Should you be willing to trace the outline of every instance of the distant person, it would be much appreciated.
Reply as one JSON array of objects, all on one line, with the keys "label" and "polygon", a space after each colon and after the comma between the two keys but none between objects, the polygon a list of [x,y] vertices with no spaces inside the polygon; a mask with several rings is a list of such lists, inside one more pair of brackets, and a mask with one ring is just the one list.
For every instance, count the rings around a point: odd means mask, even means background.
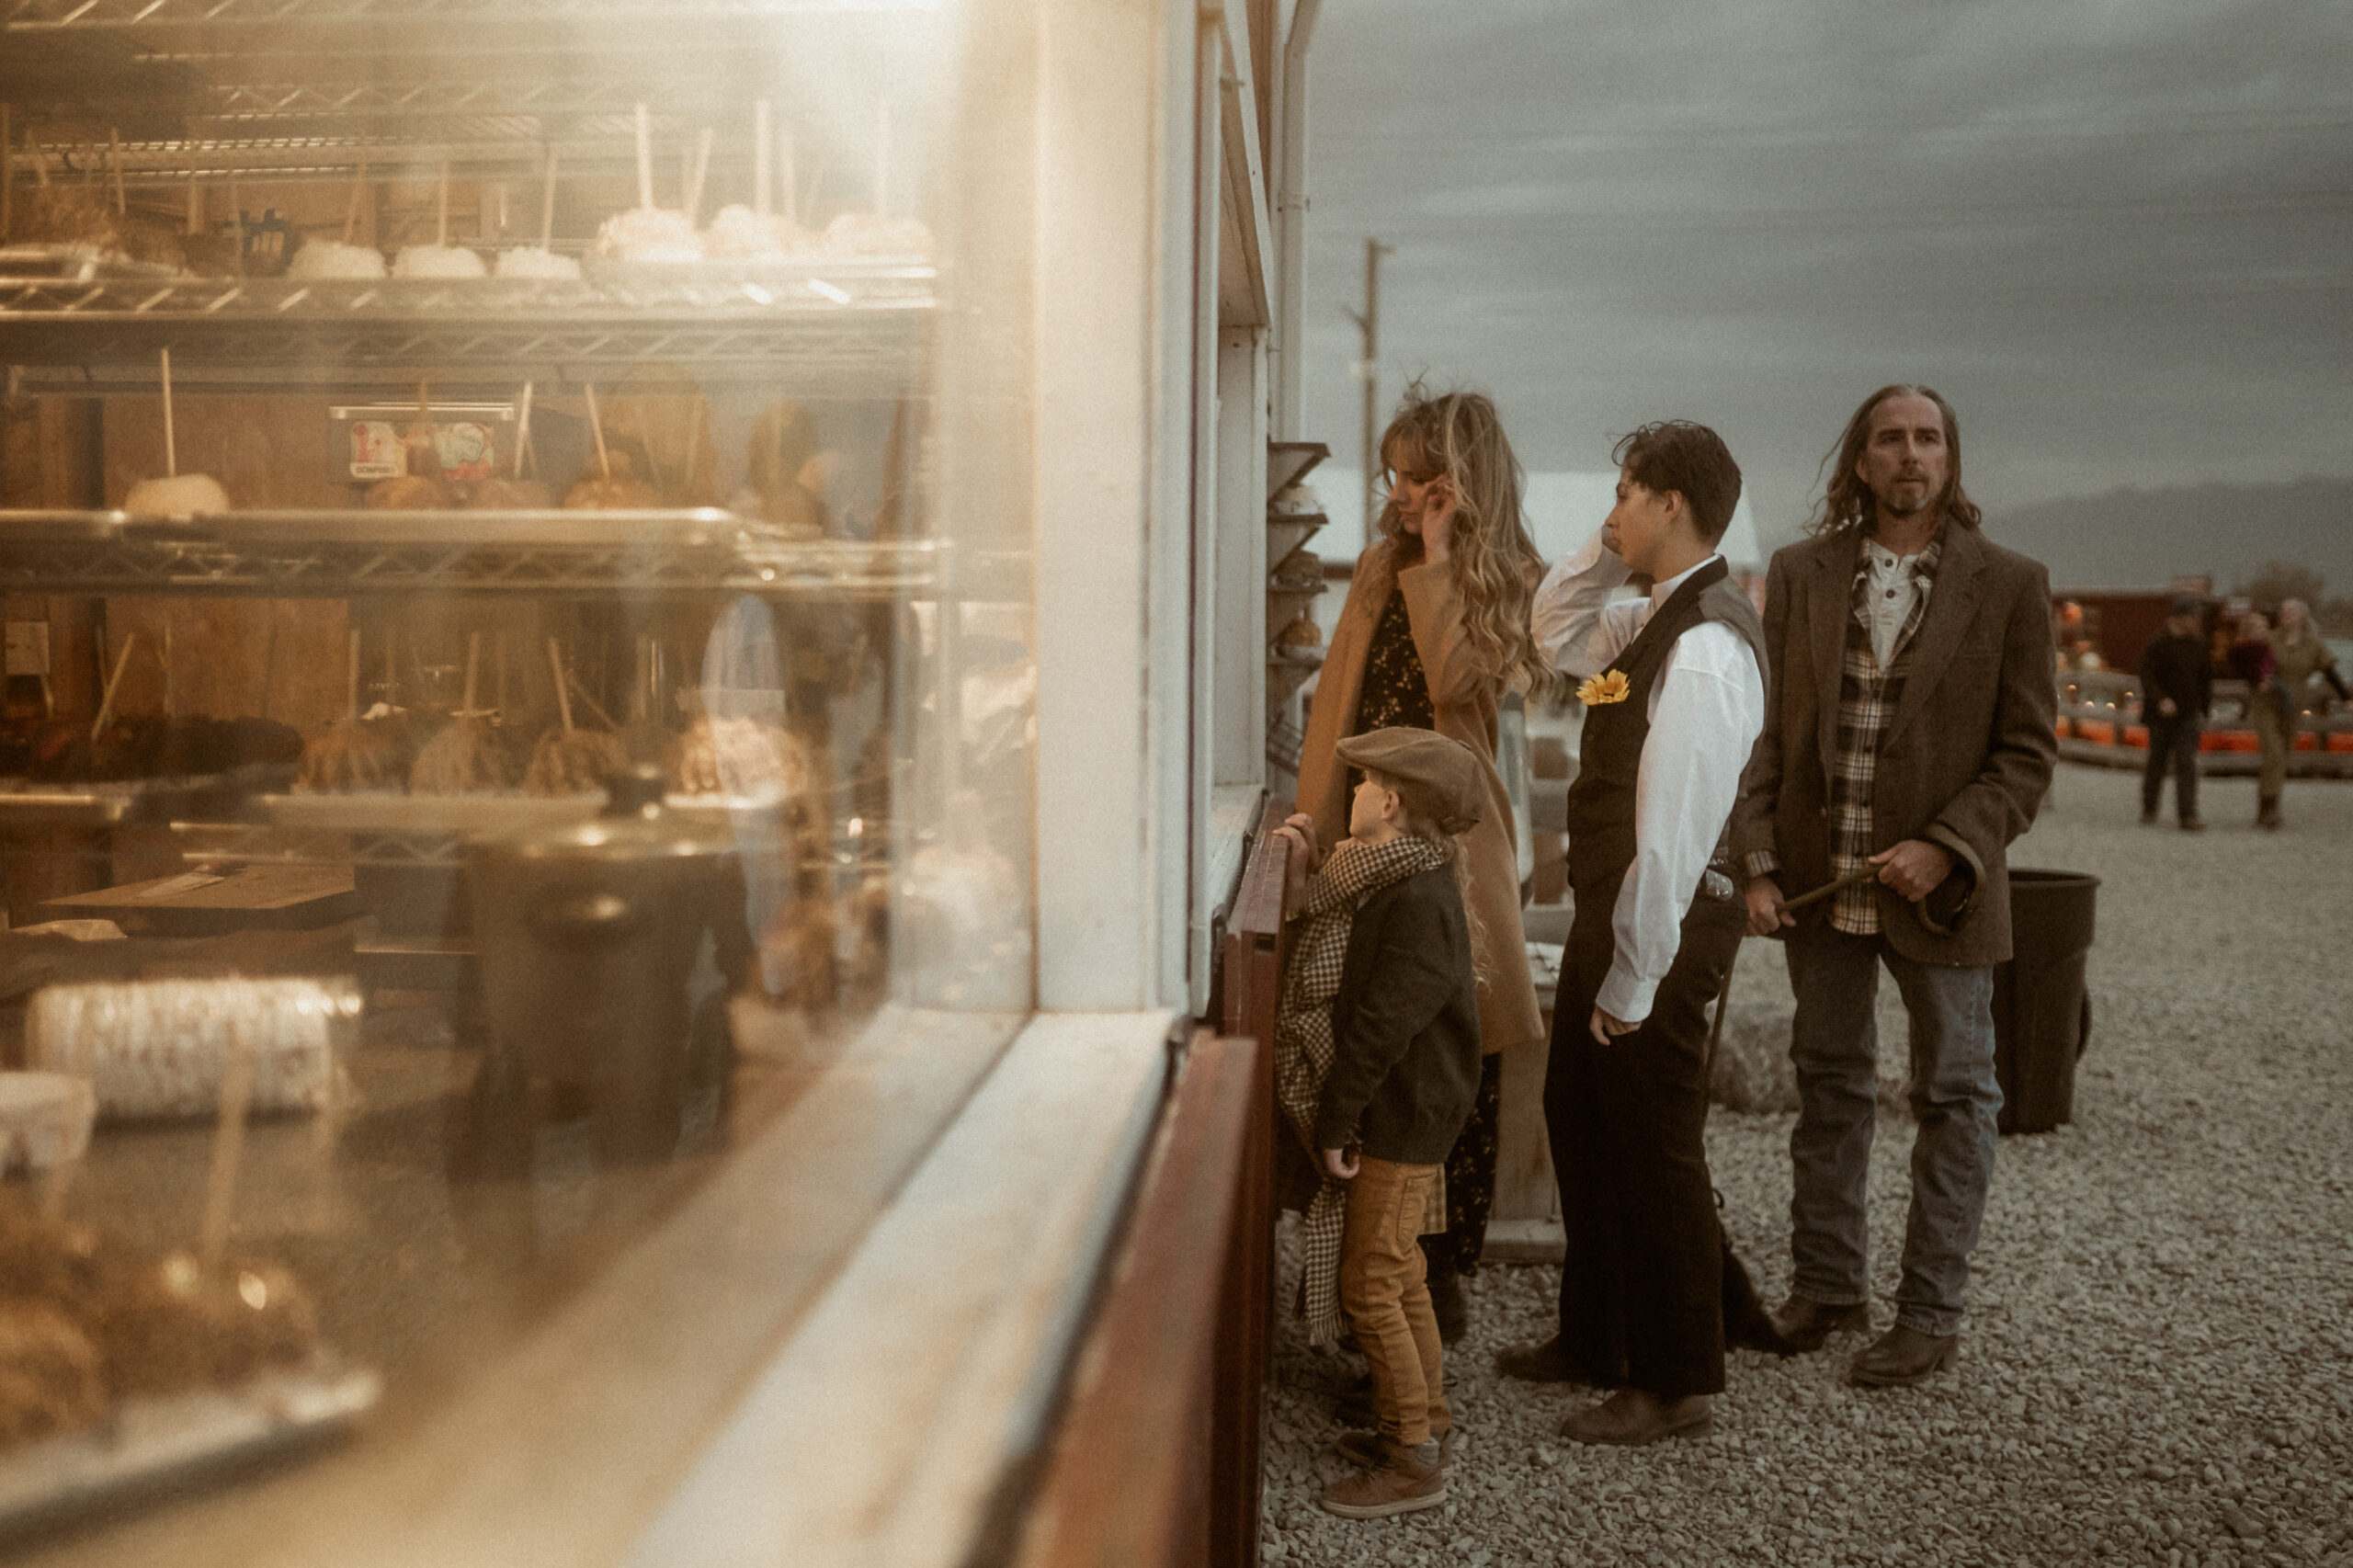
[{"label": "distant person", "polygon": [[1481,1033],[1486,1050],[1476,1108],[1447,1165],[1448,1228],[1428,1239],[1429,1287],[1444,1338],[1452,1343],[1467,1329],[1468,1307],[1461,1278],[1476,1269],[1495,1198],[1500,1120],[1500,1051],[1542,1039],[1542,1021],[1525,950],[1512,806],[1495,765],[1499,707],[1506,689],[1549,690],[1551,671],[1529,634],[1529,599],[1544,567],[1527,533],[1521,510],[1523,475],[1492,401],[1475,392],[1429,393],[1411,387],[1377,448],[1389,483],[1375,540],[1358,562],[1317,681],[1303,741],[1295,811],[1313,816],[1323,847],[1346,835],[1355,778],[1336,752],[1341,740],[1391,725],[1433,730],[1468,746],[1481,760],[1488,803],[1465,841],[1470,901],[1479,948]]},{"label": "distant person", "polygon": [[[1568,859],[1576,915],[1565,946],[1543,1099],[1566,1239],[1555,1336],[1497,1358],[1506,1376],[1577,1381],[1612,1391],[1607,1400],[1571,1414],[1559,1430],[1574,1442],[1631,1446],[1710,1429],[1713,1395],[1724,1390],[1726,1342],[1756,1343],[1752,1325],[1726,1312],[1725,1282],[1747,1278],[1726,1254],[1707,1162],[1709,1005],[1722,993],[1746,923],[1724,831],[1766,710],[1764,628],[1717,550],[1743,487],[1739,467],[1713,430],[1681,420],[1645,426],[1619,445],[1617,502],[1601,528],[1546,576],[1535,606],[1536,636],[1561,670],[1586,680],[1581,767],[1567,798]],[[1613,594],[1635,576],[1647,580],[1643,597],[1616,600]],[[1762,1316],[1742,1283],[1750,1318]]]},{"label": "distant person", "polygon": [[[1835,1331],[1870,1324],[1865,1199],[1876,1113],[1874,993],[1884,963],[1904,994],[1912,1055],[1912,1191],[1893,1325],[1851,1361],[1848,1379],[1866,1387],[1916,1384],[1952,1361],[1996,1147],[1993,969],[2013,955],[2006,847],[2034,821],[2056,763],[2054,651],[2047,574],[2040,564],[1986,540],[1962,484],[1957,416],[1939,394],[1903,383],[1873,392],[1854,413],[1834,450],[1815,536],[1775,553],[1764,613],[1772,699],[1733,819],[1752,934],[1784,933],[1796,1007],[1790,1041],[1802,1107],[1791,1139],[1793,1293],[1771,1322],[1782,1340],[1813,1350]],[[1923,920],[1922,903],[1952,877],[1970,880],[1974,904],[1943,905],[1942,935]],[[1869,878],[1794,916],[1783,901],[1857,874]]]},{"label": "distant person", "polygon": [[2256,827],[2274,831],[2279,824],[2279,803],[2284,785],[2289,741],[2288,699],[2279,680],[2279,665],[2267,617],[2252,610],[2238,619],[2235,636],[2225,653],[2230,673],[2246,686],[2245,714],[2256,734],[2260,754]]},{"label": "distant person", "polygon": [[2211,659],[2202,630],[2203,604],[2199,598],[2185,596],[2175,600],[2163,633],[2145,644],[2138,667],[2143,719],[2149,734],[2142,792],[2142,824],[2157,823],[2164,779],[2169,768],[2174,774],[2177,819],[2183,831],[2199,831],[2204,825],[2198,808],[2198,760],[2202,725],[2211,707]]},{"label": "distant person", "polygon": [[2280,788],[2269,799],[2268,821],[2258,824],[2276,830],[2281,824],[2279,802],[2283,792],[2287,751],[2291,750],[2313,679],[2323,679],[2334,691],[2339,703],[2353,699],[2353,695],[2336,667],[2334,651],[2313,629],[2308,605],[2300,598],[2289,598],[2282,601],[2270,640],[2277,665],[2277,679],[2283,701]]},{"label": "distant person", "polygon": [[[1451,1423],[1443,1386],[1443,1354],[1417,1241],[1436,1206],[1444,1161],[1472,1109],[1482,1060],[1472,930],[1464,904],[1464,833],[1480,822],[1485,808],[1484,767],[1470,748],[1422,728],[1389,727],[1339,743],[1338,756],[1363,772],[1350,803],[1349,835],[1332,849],[1313,881],[1287,889],[1286,906],[1340,918],[1304,929],[1298,961],[1337,969],[1330,1016],[1330,1061],[1313,1119],[1313,1138],[1325,1176],[1349,1187],[1338,1261],[1339,1297],[1371,1369],[1376,1432],[1342,1440],[1342,1449],[1365,1468],[1320,1493],[1319,1506],[1344,1517],[1372,1518],[1434,1506],[1446,1501]],[[1304,869],[1313,822],[1298,814],[1280,831],[1294,840],[1293,867]]]}]

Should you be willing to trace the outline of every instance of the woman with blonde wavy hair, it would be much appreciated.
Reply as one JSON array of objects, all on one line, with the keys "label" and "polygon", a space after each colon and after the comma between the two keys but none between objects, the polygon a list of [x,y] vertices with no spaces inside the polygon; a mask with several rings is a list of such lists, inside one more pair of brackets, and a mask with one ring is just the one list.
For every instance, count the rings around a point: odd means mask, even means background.
[{"label": "woman with blonde wavy hair", "polygon": [[1541,1020],[1525,955],[1516,846],[1508,796],[1495,767],[1499,707],[1507,688],[1544,692],[1557,677],[1530,635],[1530,601],[1544,569],[1521,517],[1523,475],[1491,400],[1476,392],[1429,393],[1418,382],[1408,389],[1378,449],[1388,485],[1376,540],[1358,560],[1313,699],[1302,751],[1296,811],[1313,816],[1321,850],[1347,835],[1347,801],[1357,780],[1336,755],[1342,739],[1398,724],[1434,730],[1464,744],[1485,764],[1486,811],[1462,841],[1484,1057],[1478,1103],[1446,1166],[1447,1230],[1423,1237],[1432,1302],[1446,1341],[1457,1340],[1468,1322],[1460,1277],[1475,1269],[1495,1194],[1500,1051],[1542,1039]]}]

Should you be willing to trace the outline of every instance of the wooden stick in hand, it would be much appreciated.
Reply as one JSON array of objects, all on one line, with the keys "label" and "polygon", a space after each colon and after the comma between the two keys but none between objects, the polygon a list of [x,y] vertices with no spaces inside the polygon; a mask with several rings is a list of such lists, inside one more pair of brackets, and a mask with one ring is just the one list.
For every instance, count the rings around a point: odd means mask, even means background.
[{"label": "wooden stick in hand", "polygon": [[1777,907],[1784,911],[1797,910],[1828,898],[1844,890],[1877,880],[1880,869],[1874,866],[1863,869],[1796,897],[1782,901]]}]

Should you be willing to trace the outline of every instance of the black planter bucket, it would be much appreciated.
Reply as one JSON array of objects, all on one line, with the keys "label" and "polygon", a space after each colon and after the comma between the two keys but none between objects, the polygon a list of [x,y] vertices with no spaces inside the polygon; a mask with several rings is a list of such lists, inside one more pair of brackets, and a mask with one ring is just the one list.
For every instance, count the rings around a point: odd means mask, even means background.
[{"label": "black planter bucket", "polygon": [[1993,1007],[1996,1039],[1996,1074],[2005,1099],[1998,1124],[2002,1133],[2049,1131],[2072,1119],[2075,1064],[2088,1042],[2092,1013],[2086,981],[2086,954],[2094,940],[2097,878],[2079,872],[2011,869],[2008,874],[2015,957],[1995,969]]}]

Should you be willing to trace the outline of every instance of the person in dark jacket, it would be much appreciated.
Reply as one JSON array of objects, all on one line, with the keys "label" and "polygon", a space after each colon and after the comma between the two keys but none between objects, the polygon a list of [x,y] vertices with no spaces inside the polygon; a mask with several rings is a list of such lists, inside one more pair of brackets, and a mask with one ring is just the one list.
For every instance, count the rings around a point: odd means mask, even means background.
[{"label": "person in dark jacket", "polygon": [[[1771,1320],[1778,1337],[1811,1354],[1836,1333],[1871,1327],[1868,1184],[1876,1126],[1874,996],[1882,968],[1896,981],[1907,1014],[1914,1135],[1894,1323],[1848,1363],[1847,1381],[1863,1387],[1913,1387],[1951,1365],[1959,1352],[1969,1279],[1998,1150],[1994,1000],[1997,968],[2014,957],[2007,851],[2042,805],[2056,761],[2054,649],[2047,570],[1983,536],[1980,511],[1963,489],[1959,418],[1932,388],[1902,382],[1878,389],[1859,404],[1838,440],[1812,538],[1779,550],[1769,563],[1764,613],[1771,701],[1733,814],[1732,845],[1745,864],[1750,934],[1783,938],[1795,1005],[1790,1043],[1802,1104],[1792,1139],[1791,1291]],[[1824,899],[1789,909],[1783,890]]]},{"label": "person in dark jacket", "polygon": [[[1350,1185],[1339,1266],[1339,1297],[1371,1369],[1378,1436],[1349,1449],[1370,1468],[1324,1490],[1320,1505],[1346,1517],[1374,1517],[1434,1506],[1445,1500],[1450,1419],[1442,1391],[1442,1350],[1417,1238],[1433,1223],[1444,1227],[1443,1163],[1472,1110],[1482,1072],[1477,984],[1459,835],[1476,824],[1484,802],[1483,763],[1464,745],[1435,732],[1393,726],[1340,742],[1337,755],[1366,776],[1351,800],[1350,837],[1336,847],[1322,876],[1347,876],[1363,889],[1347,932],[1332,1012],[1333,1061],[1318,1101],[1313,1131],[1326,1174]],[[1305,838],[1292,826],[1294,857],[1304,859]],[[1293,962],[1324,960],[1308,952]]]},{"label": "person in dark jacket", "polygon": [[2175,775],[2177,808],[2181,829],[2193,832],[2204,826],[2198,812],[2198,756],[2201,724],[2211,707],[2211,658],[2201,631],[2203,606],[2197,597],[2186,596],[2175,601],[2164,634],[2152,640],[2143,651],[2138,672],[2149,742],[2142,793],[2142,824],[2156,823],[2165,776],[2169,767]]}]

